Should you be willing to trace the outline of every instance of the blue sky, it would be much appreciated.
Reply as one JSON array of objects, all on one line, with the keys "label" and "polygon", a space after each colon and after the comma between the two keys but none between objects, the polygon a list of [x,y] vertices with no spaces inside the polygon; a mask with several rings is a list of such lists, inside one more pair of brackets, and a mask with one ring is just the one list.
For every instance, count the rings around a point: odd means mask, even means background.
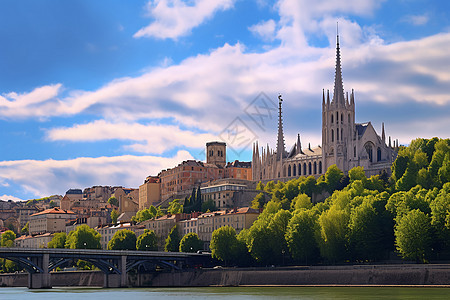
[{"label": "blue sky", "polygon": [[[362,0],[335,1],[329,0],[309,1],[305,0],[253,1],[226,0],[82,1],[18,1],[0,1],[0,129],[0,198],[18,200],[65,193],[68,188],[83,188],[95,185],[119,185],[137,188],[148,175],[157,175],[161,169],[172,167],[186,159],[204,159],[204,146],[207,141],[222,140],[228,143],[228,160],[251,160],[251,143],[257,139],[260,145],[276,146],[276,116],[272,110],[278,94],[282,93],[286,142],[289,148],[300,132],[303,146],[320,144],[321,105],[322,89],[333,89],[336,33],[336,23],[339,22],[344,88],[347,92],[355,89],[357,122],[371,121],[379,133],[383,121],[388,135],[404,144],[417,137],[449,137],[450,114],[450,5],[448,1],[397,0],[390,1]],[[250,116],[258,103],[266,103],[268,108],[264,123]],[[232,139],[231,130],[241,130],[243,140]]]}]

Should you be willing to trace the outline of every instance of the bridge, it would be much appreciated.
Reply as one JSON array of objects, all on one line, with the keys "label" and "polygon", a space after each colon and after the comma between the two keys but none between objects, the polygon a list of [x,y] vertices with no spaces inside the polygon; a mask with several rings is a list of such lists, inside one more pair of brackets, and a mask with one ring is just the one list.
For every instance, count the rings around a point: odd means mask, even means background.
[{"label": "bridge", "polygon": [[15,262],[21,266],[29,273],[28,278],[28,288],[52,288],[50,272],[59,267],[63,267],[73,261],[82,260],[90,262],[104,273],[104,287],[127,287],[127,273],[133,269],[139,271],[155,271],[159,269],[179,270],[186,267],[190,267],[200,265],[208,265],[211,261],[211,254],[206,254],[171,252],[141,251],[114,250],[75,249],[17,248],[0,248],[0,258],[4,258]]}]

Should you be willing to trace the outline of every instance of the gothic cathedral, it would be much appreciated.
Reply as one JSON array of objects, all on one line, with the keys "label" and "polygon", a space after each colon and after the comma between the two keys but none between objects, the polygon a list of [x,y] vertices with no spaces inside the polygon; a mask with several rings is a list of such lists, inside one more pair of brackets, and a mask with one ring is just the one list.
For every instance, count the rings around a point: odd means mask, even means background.
[{"label": "gothic cathedral", "polygon": [[300,176],[308,176],[312,175],[317,177],[325,173],[328,167],[334,164],[345,173],[354,167],[363,166],[367,176],[380,174],[383,170],[390,174],[390,168],[397,155],[398,147],[398,141],[392,145],[390,136],[387,145],[383,122],[381,138],[377,133],[370,122],[362,123],[355,123],[355,99],[353,89],[350,95],[344,93],[342,76],[339,39],[337,34],[336,58],[335,76],[333,96],[331,102],[329,91],[323,91],[322,100],[322,146],[302,148],[299,134],[295,144],[289,152],[285,150],[282,115],[282,99],[279,95],[278,135],[276,152],[270,149],[268,145],[260,151],[258,141],[254,145],[253,149],[252,168],[253,180],[257,181],[280,180],[287,180]]}]

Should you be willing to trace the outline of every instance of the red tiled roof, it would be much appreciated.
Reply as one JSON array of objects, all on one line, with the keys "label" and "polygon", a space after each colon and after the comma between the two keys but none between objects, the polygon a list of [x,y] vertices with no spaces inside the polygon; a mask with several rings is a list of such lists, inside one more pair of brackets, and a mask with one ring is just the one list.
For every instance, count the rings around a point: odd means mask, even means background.
[{"label": "red tiled roof", "polygon": [[46,209],[46,210],[30,215],[33,216],[47,214],[75,214],[74,212],[69,210],[65,210],[55,207],[56,208]]}]

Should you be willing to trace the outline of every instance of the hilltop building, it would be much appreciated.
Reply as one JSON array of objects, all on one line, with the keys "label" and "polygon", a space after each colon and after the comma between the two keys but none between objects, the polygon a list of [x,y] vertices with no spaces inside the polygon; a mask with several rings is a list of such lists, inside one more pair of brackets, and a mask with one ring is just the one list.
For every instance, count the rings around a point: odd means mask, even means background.
[{"label": "hilltop building", "polygon": [[337,36],[335,77],[333,94],[331,102],[329,90],[323,91],[322,104],[322,146],[302,148],[299,133],[296,142],[290,151],[286,151],[283,130],[282,107],[282,99],[280,94],[279,98],[278,128],[277,147],[275,151],[267,147],[260,150],[257,141],[254,145],[252,163],[252,177],[254,181],[287,180],[300,176],[307,176],[312,175],[317,177],[326,172],[329,166],[336,164],[339,169],[346,173],[355,166],[363,166],[367,176],[379,174],[384,171],[390,173],[390,168],[397,155],[398,143],[391,145],[391,137],[386,145],[386,136],[383,122],[381,136],[378,135],[370,122],[362,123],[355,123],[355,98],[353,88],[350,95],[344,93],[339,42],[339,34]]}]

